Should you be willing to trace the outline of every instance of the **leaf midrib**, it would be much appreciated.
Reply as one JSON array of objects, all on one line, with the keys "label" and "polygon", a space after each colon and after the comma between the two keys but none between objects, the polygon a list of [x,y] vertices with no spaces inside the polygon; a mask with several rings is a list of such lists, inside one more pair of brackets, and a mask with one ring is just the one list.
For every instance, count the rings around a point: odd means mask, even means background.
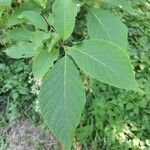
[{"label": "leaf midrib", "polygon": [[111,68],[101,61],[97,59],[86,53],[77,49],[73,48],[71,48],[79,52],[80,53],[81,53],[89,57],[90,58],[92,58],[94,60],[107,68],[112,72],[118,75],[116,71],[111,69]]},{"label": "leaf midrib", "polygon": [[66,99],[66,82],[67,68],[66,57],[65,55],[64,62],[64,92],[63,90],[64,94],[63,92],[64,100],[64,125],[65,131],[67,131],[66,124],[66,113],[67,115],[66,110],[66,102],[67,104]]},{"label": "leaf midrib", "polygon": [[106,34],[110,41],[112,41],[111,37],[110,37],[108,32],[107,31],[107,30],[101,21],[100,19],[99,21],[99,19],[96,15],[92,9],[89,9],[96,19],[102,27],[104,30]]}]

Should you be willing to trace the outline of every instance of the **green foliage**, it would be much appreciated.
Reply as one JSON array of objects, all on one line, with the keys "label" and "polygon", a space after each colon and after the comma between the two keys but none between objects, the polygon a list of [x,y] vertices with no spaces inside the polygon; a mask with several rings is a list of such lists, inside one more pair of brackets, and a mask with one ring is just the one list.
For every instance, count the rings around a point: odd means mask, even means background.
[{"label": "green foliage", "polygon": [[27,10],[29,11],[23,11],[18,17],[19,19],[23,19],[27,24],[31,24],[40,29],[42,29],[46,31],[48,28],[48,26],[44,18],[37,12],[32,10]]},{"label": "green foliage", "polygon": [[89,34],[91,38],[99,39],[103,39],[109,41],[110,41],[121,47],[123,49],[127,49],[127,33],[128,35],[127,27],[116,17],[112,14],[110,12],[99,9],[90,9],[90,10],[87,17],[87,23]]},{"label": "green foliage", "polygon": [[133,15],[135,15],[135,13],[133,9],[130,4],[129,4],[127,0],[101,0],[107,3],[109,3],[113,5],[121,8],[122,9],[123,9],[129,13]]},{"label": "green foliage", "polygon": [[[41,88],[41,91],[39,97],[40,105],[43,116],[48,126],[59,139],[64,144],[66,149],[70,149],[71,147],[74,134],[76,127],[78,124],[80,120],[81,111],[83,110],[85,102],[86,101],[83,88],[81,83],[80,78],[78,71],[71,60],[66,56],[61,59],[61,60],[57,62],[53,69],[47,73],[46,77],[44,78],[43,85]],[[71,84],[74,83],[76,84]]]},{"label": "green foliage", "polygon": [[25,58],[32,57],[36,55],[36,49],[32,46],[34,45],[28,42],[22,42],[24,41],[20,42],[15,45],[11,47],[6,49],[5,51],[7,55],[13,58],[18,58],[16,59]]},{"label": "green foliage", "polygon": [[12,2],[12,0],[2,0],[4,1],[0,1],[0,7],[3,8],[3,7],[6,8],[10,7]]},{"label": "green foliage", "polygon": [[[1,58],[0,61],[0,107],[0,128],[14,121],[15,119],[25,115],[28,116],[32,114],[33,114],[34,110],[33,109],[31,106],[34,101],[30,101],[34,99],[34,94],[32,94],[31,90],[31,86],[27,81],[28,77],[29,79],[29,74],[31,71],[31,69],[27,63],[21,60],[14,61],[6,58],[3,53],[0,53]],[[5,60],[5,64],[4,62]]]},{"label": "green foliage", "polygon": [[[141,150],[150,148],[149,141],[150,128],[149,123],[150,125],[150,120],[149,116],[150,114],[149,109],[150,105],[150,76],[149,78],[150,69],[149,71],[150,66],[149,59],[150,61],[150,56],[149,52],[138,52],[142,55],[134,54],[134,65],[139,68],[137,75],[139,85],[140,85],[147,94],[142,95],[135,93],[131,92],[127,92],[123,90],[119,90],[101,83],[95,80],[87,83],[92,83],[89,85],[87,85],[89,91],[91,88],[91,92],[87,95],[87,102],[85,108],[86,108],[82,115],[81,122],[76,132],[76,137],[77,139],[76,144],[79,141],[83,149],[94,149],[98,150],[100,146],[102,150],[103,149],[121,149],[125,150],[132,149],[137,149]],[[144,66],[144,70],[142,67],[139,66]]]},{"label": "green foliage", "polygon": [[30,33],[27,29],[19,28],[15,28],[11,30],[6,33],[7,38],[11,40],[20,41],[20,40],[23,41],[30,41]]},{"label": "green foliage", "polygon": [[150,34],[150,18],[148,17],[150,14],[148,4],[150,4],[147,0],[142,1],[135,1],[135,4],[132,0],[132,3],[135,9],[137,16],[130,16],[124,15],[123,18],[129,28],[129,51],[132,58],[132,62],[134,66],[136,71],[136,75],[139,86],[145,91],[145,94],[143,95],[131,92],[127,92],[123,90],[119,90],[101,83],[95,80],[93,81],[88,81],[89,79],[85,82],[88,90],[87,101],[85,108],[85,110],[82,115],[81,122],[76,132],[76,137],[77,139],[75,148],[82,144],[81,149],[94,149],[99,150],[99,148],[108,150],[113,149],[119,149],[126,150],[131,149],[146,150],[150,149],[150,137],[149,139],[150,131],[150,120],[149,116],[150,114],[149,110],[150,106],[150,69],[150,48],[149,44]]},{"label": "green foliage", "polygon": [[76,4],[71,0],[57,0],[54,2],[53,9],[53,24],[56,30],[60,35],[62,39],[66,40],[72,33],[75,25],[75,18],[77,14],[77,8],[78,8]]},{"label": "green foliage", "polygon": [[[63,1],[61,0],[55,0],[52,4],[45,1],[34,0],[36,1],[26,0],[28,1],[17,3],[9,10],[5,6],[1,19],[4,23],[2,31],[3,36],[2,40],[2,44],[8,47],[5,51],[7,55],[13,58],[24,58],[33,57],[33,73],[36,78],[42,78],[42,87],[39,96],[40,106],[43,117],[47,125],[63,144],[66,149],[70,149],[75,130],[79,122],[80,116],[84,106],[85,100],[85,96],[82,85],[79,78],[78,72],[79,68],[89,75],[103,82],[123,89],[139,91],[139,90],[135,81],[133,69],[126,50],[127,46],[127,29],[117,18],[108,12],[101,9],[93,9],[93,6],[99,7],[99,1],[93,1],[93,3],[86,2],[78,3],[78,1],[68,0]],[[74,42],[72,34],[75,27],[75,19],[78,13],[82,12],[82,9],[88,11],[88,18],[83,18],[88,20],[88,32],[81,38],[86,40],[79,43]],[[116,6],[120,6],[129,13],[133,14],[133,10],[127,1],[118,0],[114,1],[104,1]],[[102,36],[95,36],[94,31],[91,27],[93,20],[96,20],[96,24],[99,33],[103,33]],[[113,24],[121,29],[117,30],[111,27],[107,26],[106,22]],[[22,36],[23,31],[16,32],[20,28],[26,31]],[[127,108],[132,108],[130,104]],[[90,15],[91,12],[94,13],[94,15]],[[111,33],[109,28],[112,28]]]},{"label": "green foliage", "polygon": [[[138,88],[136,82],[135,82],[131,64],[127,55],[126,52],[119,47],[112,43],[107,41],[101,40],[88,40],[81,44],[82,45],[72,47],[71,50],[70,54],[76,62],[81,69],[87,74],[102,82],[115,86],[115,87],[124,88],[128,90],[133,90],[138,91]],[[123,78],[124,80],[121,79]]]},{"label": "green foliage", "polygon": [[[93,149],[98,150],[100,146],[102,150],[103,149],[121,149],[125,150],[130,149],[149,149],[150,147],[147,143],[149,140],[149,132],[150,130],[149,125],[150,121],[149,116],[149,106],[150,100],[149,102],[150,97],[140,95],[130,92],[126,92],[122,90],[118,90],[103,84],[100,84],[95,80],[92,85],[93,92],[88,95],[88,99],[86,105],[86,111],[82,114],[81,122],[76,132],[76,137],[83,149]],[[146,89],[147,87],[150,91],[150,87],[145,86]],[[150,81],[146,81],[149,82],[150,84]]]},{"label": "green foliage", "polygon": [[58,51],[55,49],[49,54],[50,53],[46,50],[41,50],[33,60],[33,65],[32,70],[35,78],[38,79],[42,79],[49,70],[52,66],[53,68],[53,63],[56,59],[57,60],[58,55]]}]

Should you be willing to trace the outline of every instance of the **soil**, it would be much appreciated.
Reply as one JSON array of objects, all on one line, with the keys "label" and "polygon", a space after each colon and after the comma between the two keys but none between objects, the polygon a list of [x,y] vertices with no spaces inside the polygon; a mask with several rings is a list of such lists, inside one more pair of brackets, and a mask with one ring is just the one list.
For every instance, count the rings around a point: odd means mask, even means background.
[{"label": "soil", "polygon": [[6,146],[5,150],[61,150],[61,147],[59,143],[49,131],[46,131],[40,128],[41,127],[36,127],[30,120],[26,119],[20,119],[15,122],[10,126],[6,128],[0,128],[0,134],[1,134],[5,135],[6,142],[5,140],[7,146]]}]

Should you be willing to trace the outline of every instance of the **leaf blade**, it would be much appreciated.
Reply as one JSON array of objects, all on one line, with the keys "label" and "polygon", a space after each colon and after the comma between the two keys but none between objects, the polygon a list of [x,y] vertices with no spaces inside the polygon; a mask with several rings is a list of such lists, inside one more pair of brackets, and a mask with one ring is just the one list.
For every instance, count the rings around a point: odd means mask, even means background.
[{"label": "leaf blade", "polygon": [[54,61],[57,59],[59,52],[57,49],[55,49],[50,53],[46,50],[44,49],[43,51],[43,48],[35,58],[33,58],[33,63],[32,70],[33,74],[36,79],[42,79],[48,71],[53,65]]},{"label": "leaf blade", "polygon": [[83,109],[85,102],[85,97],[83,88],[79,78],[80,78],[79,75],[78,71],[71,60],[66,56],[57,62],[52,70],[53,71],[48,72],[43,82],[43,84],[40,93],[39,98],[41,109],[44,119],[46,122],[48,126],[57,137],[64,145],[66,149],[70,149],[74,134],[76,126],[78,125],[82,109]]},{"label": "leaf blade", "polygon": [[89,75],[97,79],[98,80],[110,85],[120,88],[131,90],[139,91],[135,79],[131,63],[129,58],[125,51],[124,51],[119,47],[110,42],[102,40],[88,40],[81,44],[81,45],[70,48],[69,54],[70,54],[81,69]]},{"label": "leaf blade", "polygon": [[95,9],[89,9],[89,11],[87,17],[87,25],[89,34],[91,38],[98,39],[103,39],[109,41],[110,41],[120,46],[121,48],[126,49],[127,49],[127,40],[128,34],[127,27],[115,16],[109,12],[101,9],[93,8]]},{"label": "leaf blade", "polygon": [[75,25],[75,18],[77,14],[78,8],[76,4],[71,0],[56,0],[53,5],[53,24],[56,30],[64,40],[68,38],[72,33]]},{"label": "leaf blade", "polygon": [[6,33],[7,37],[8,38],[18,41],[30,41],[30,37],[31,35],[30,31],[24,28],[15,28],[11,30],[10,30]]},{"label": "leaf blade", "polygon": [[6,49],[5,52],[9,57],[18,59],[23,58],[28,58],[32,57],[36,55],[36,50],[31,43],[27,42],[20,42],[15,45],[11,47]]},{"label": "leaf blade", "polygon": [[127,0],[101,0],[104,2],[111,4],[115,6],[117,6],[121,8],[132,15],[135,15],[135,13],[133,9],[130,4],[129,4]]},{"label": "leaf blade", "polygon": [[11,6],[12,2],[12,0],[4,0],[0,1],[0,7],[6,7],[7,8]]},{"label": "leaf blade", "polygon": [[40,14],[40,13],[33,10],[26,10],[28,11],[24,11],[17,17],[20,19],[26,19],[26,22],[29,24],[31,24],[38,28],[45,30],[49,29],[48,28],[48,26],[45,20]]},{"label": "leaf blade", "polygon": [[50,33],[37,30],[36,31],[31,33],[30,39],[35,47],[38,48],[43,46],[43,42],[47,40],[51,37],[51,34]]}]

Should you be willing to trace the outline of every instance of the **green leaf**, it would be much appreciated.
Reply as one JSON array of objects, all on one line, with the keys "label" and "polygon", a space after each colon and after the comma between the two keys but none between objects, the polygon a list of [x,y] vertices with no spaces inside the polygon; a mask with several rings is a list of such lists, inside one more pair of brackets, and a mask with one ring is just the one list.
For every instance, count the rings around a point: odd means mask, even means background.
[{"label": "green leaf", "polygon": [[27,58],[32,57],[36,55],[36,50],[31,43],[27,42],[21,42],[17,44],[12,47],[9,48],[5,50],[5,52],[9,57],[14,58],[20,59],[21,58]]},{"label": "green leaf", "polygon": [[45,121],[50,129],[57,137],[63,144],[67,150],[71,148],[71,146],[73,139],[75,130],[79,122],[81,113],[84,107],[85,103],[85,96],[82,84],[81,83],[79,74],[77,69],[72,61],[66,56],[65,57],[58,61],[55,65],[52,70],[49,71],[44,79],[41,90],[39,95],[39,99],[41,111]]},{"label": "green leaf", "polygon": [[56,33],[52,33],[52,38],[50,42],[48,44],[49,52],[52,50],[55,45],[60,39],[59,35]]},{"label": "green leaf", "polygon": [[0,7],[2,7],[5,8],[3,7],[7,8],[11,6],[12,2],[12,0],[0,0]]},{"label": "green leaf", "polygon": [[84,42],[83,43],[83,44],[75,46],[71,48],[70,49],[69,54],[73,57],[75,61],[78,65],[84,72],[100,81],[116,87],[125,89],[138,91],[139,90],[137,86],[132,68],[129,57],[126,52],[127,51],[122,50],[120,47],[110,42],[102,40],[88,40]]},{"label": "green leaf", "polygon": [[54,2],[53,9],[53,23],[56,30],[64,40],[68,38],[72,33],[74,29],[75,23],[75,18],[77,14],[78,8],[78,6],[71,0],[57,0]]},{"label": "green leaf", "polygon": [[104,2],[111,4],[115,6],[119,6],[117,7],[121,8],[127,12],[133,15],[135,15],[135,13],[133,9],[127,0],[101,0]]},{"label": "green leaf", "polygon": [[5,9],[1,7],[0,8],[0,18],[3,13]]},{"label": "green leaf", "polygon": [[37,48],[41,46],[42,46],[43,42],[43,41],[48,40],[51,36],[51,34],[46,32],[40,31],[36,30],[38,31],[33,32],[31,35],[31,40],[35,47]]},{"label": "green leaf", "polygon": [[28,10],[30,11],[23,11],[18,17],[18,18],[23,19],[27,20],[26,21],[26,23],[31,24],[40,29],[47,30],[48,28],[47,22],[45,20],[40,14],[40,13],[37,12],[32,10]]},{"label": "green leaf", "polygon": [[7,22],[8,20],[7,26],[9,27],[14,25],[19,24],[23,22],[23,20],[18,19],[19,14],[23,11],[21,7],[20,9],[19,9],[15,11],[8,17]]},{"label": "green leaf", "polygon": [[9,27],[14,25],[19,24],[23,22],[23,20],[18,18],[18,17],[23,11],[32,10],[33,10],[40,13],[41,12],[41,8],[32,1],[29,1],[25,2],[18,8],[9,16],[8,17],[7,22],[8,20],[7,26]]},{"label": "green leaf", "polygon": [[33,60],[33,65],[32,69],[34,77],[37,79],[42,79],[51,67],[53,67],[54,60],[55,61],[58,57],[59,51],[57,49],[53,49],[50,54],[47,50],[43,49],[39,52],[39,53]]},{"label": "green leaf", "polygon": [[89,9],[88,15],[87,18],[87,24],[90,37],[96,39],[102,39],[110,41],[120,46],[121,48],[126,49],[127,49],[127,39],[128,35],[127,28],[118,18],[109,12],[101,9]]},{"label": "green leaf", "polygon": [[50,25],[54,26],[53,19],[53,15],[50,13],[47,19],[47,21]]},{"label": "green leaf", "polygon": [[34,0],[37,4],[45,8],[47,3],[47,0]]},{"label": "green leaf", "polygon": [[30,31],[24,28],[15,28],[11,30],[10,29],[7,33],[6,32],[7,38],[12,39],[18,41],[22,41],[20,40],[25,41],[30,41],[30,37],[31,35]]}]

